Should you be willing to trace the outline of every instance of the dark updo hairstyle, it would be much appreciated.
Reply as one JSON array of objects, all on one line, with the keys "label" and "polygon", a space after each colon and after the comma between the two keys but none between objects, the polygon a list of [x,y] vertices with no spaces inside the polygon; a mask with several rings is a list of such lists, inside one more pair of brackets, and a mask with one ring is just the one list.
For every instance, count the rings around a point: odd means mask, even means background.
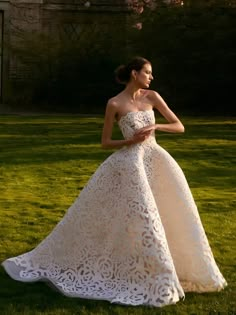
[{"label": "dark updo hairstyle", "polygon": [[120,65],[115,71],[115,76],[118,83],[123,84],[127,84],[130,80],[132,70],[140,71],[146,63],[147,64],[152,64],[148,60],[142,57],[136,56],[138,57],[134,57],[130,62],[125,65]]}]

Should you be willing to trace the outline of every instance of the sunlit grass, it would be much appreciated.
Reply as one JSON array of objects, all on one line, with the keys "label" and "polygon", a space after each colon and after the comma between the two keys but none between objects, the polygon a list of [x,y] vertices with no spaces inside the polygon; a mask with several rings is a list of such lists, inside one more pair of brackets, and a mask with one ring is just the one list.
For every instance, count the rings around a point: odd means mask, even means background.
[{"label": "sunlit grass", "polygon": [[[235,142],[236,128],[232,118],[188,118],[182,117],[186,131],[184,135],[166,134],[157,134],[157,141],[168,150],[183,168],[197,204],[208,237],[217,262],[229,285],[224,291],[218,293],[196,294],[187,292],[185,301],[181,301],[176,305],[163,308],[137,307],[112,305],[107,302],[67,298],[52,290],[42,283],[28,284],[17,282],[9,278],[4,271],[0,268],[0,315],[29,314],[62,315],[85,314],[98,315],[115,314],[119,315],[190,314],[236,314],[235,302],[236,298],[235,236],[236,224],[235,205],[236,201],[235,194],[236,153]],[[0,119],[0,223],[0,260],[23,253],[33,248],[48,234],[63,215],[98,166],[112,151],[101,150],[100,141],[103,119],[99,117],[59,116],[40,116],[30,117],[4,116]],[[116,138],[121,137],[117,127],[114,132]]]}]

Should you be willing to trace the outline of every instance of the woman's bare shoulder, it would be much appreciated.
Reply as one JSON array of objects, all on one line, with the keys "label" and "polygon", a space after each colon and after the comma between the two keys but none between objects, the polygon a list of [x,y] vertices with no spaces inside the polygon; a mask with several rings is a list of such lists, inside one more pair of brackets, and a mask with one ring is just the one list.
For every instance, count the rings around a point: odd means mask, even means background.
[{"label": "woman's bare shoulder", "polygon": [[108,100],[107,105],[108,106],[114,108],[120,107],[118,106],[121,104],[122,98],[122,94],[120,93],[116,95]]},{"label": "woman's bare shoulder", "polygon": [[120,103],[118,95],[113,97],[108,100],[106,108],[106,112],[110,112],[109,113],[114,115],[116,116],[119,111]]},{"label": "woman's bare shoulder", "polygon": [[154,99],[160,97],[159,93],[157,91],[153,90],[145,90],[146,92],[146,96],[150,98],[150,99]]}]

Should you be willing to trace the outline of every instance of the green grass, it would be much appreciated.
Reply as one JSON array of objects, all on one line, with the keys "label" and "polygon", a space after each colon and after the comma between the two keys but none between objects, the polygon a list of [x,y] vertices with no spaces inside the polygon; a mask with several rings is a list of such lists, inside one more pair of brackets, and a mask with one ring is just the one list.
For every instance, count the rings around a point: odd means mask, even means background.
[{"label": "green grass", "polygon": [[[176,305],[160,308],[121,306],[102,301],[85,300],[65,297],[41,283],[27,284],[14,281],[0,267],[0,315],[13,315],[17,314],[34,315],[75,315],[108,315],[178,314],[182,315],[221,314],[236,315],[236,293],[235,234],[236,230],[235,197],[236,152],[235,141],[236,129],[232,118],[194,118],[182,117],[187,132],[181,135],[159,133],[156,140],[179,162],[184,171],[196,201],[210,243],[216,260],[229,285],[223,292],[199,294],[187,292],[185,300]],[[1,116],[0,121],[0,204],[0,261],[30,250],[36,246],[44,237],[48,235],[57,222],[61,219],[84,185],[99,165],[112,151],[101,150],[100,141],[103,119],[99,117],[59,116],[36,116],[32,117],[14,116]],[[120,134],[116,126],[114,138],[119,138]]]}]

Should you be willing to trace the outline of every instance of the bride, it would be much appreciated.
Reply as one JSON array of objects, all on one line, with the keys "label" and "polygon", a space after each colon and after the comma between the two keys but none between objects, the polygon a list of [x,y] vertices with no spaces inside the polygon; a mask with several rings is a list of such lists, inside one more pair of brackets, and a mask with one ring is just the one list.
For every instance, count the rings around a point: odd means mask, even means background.
[{"label": "bride", "polygon": [[[155,131],[179,133],[184,132],[184,126],[157,92],[148,89],[153,78],[151,62],[141,57],[136,57],[126,65],[120,66],[116,72],[116,77],[119,82],[125,84],[124,90],[108,101],[102,137],[102,147],[107,148],[120,148],[101,164],[63,218],[46,238],[34,249],[19,256],[7,259],[1,264],[13,279],[26,282],[47,281],[67,296],[94,299],[99,299],[121,304],[162,306],[175,303],[184,297],[184,293],[189,291],[202,292],[218,291],[224,288],[227,284],[216,264],[199,216],[197,208],[182,170],[171,156],[156,142]],[[112,140],[112,128],[116,120],[124,136],[124,140]],[[158,110],[168,121],[164,124],[155,123],[154,109]]]}]

